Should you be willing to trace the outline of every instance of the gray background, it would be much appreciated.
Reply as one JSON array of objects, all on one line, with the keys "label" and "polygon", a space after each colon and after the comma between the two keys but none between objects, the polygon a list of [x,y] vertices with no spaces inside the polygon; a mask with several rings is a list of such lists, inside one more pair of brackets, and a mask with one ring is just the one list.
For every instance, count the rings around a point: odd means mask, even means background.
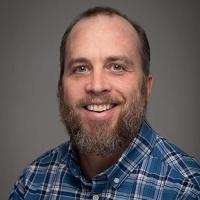
[{"label": "gray background", "polygon": [[65,0],[51,1],[41,1],[19,0],[17,1],[1,1],[0,6],[0,92],[1,97],[0,112],[0,199],[7,199],[13,183],[22,171],[25,166],[42,153],[66,140],[67,136],[60,122],[56,94],[56,89],[59,71],[59,47],[61,37],[68,23],[79,13],[89,7],[97,5],[111,6],[118,9],[133,19],[142,24],[146,31],[150,42],[152,55],[151,68],[155,78],[154,87],[148,111],[148,119],[156,131],[180,147],[200,161],[200,155],[199,146],[200,138],[198,126],[199,121],[200,81],[200,69],[199,65],[200,61],[200,1],[196,0],[147,1],[141,0],[136,1],[132,0],[121,1],[113,0],[91,0],[69,1]]}]

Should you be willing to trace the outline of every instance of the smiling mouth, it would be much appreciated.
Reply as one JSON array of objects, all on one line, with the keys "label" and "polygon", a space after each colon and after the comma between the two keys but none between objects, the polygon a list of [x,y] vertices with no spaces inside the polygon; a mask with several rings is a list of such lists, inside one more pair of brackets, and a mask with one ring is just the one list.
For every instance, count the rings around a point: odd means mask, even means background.
[{"label": "smiling mouth", "polygon": [[111,109],[117,105],[113,104],[106,104],[98,105],[92,104],[94,105],[89,105],[84,107],[86,110],[94,112],[103,112]]}]

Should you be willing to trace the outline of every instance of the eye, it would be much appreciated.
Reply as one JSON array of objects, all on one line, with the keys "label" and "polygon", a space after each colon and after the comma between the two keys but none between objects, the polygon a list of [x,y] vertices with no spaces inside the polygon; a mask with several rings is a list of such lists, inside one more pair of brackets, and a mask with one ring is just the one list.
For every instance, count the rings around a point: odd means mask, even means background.
[{"label": "eye", "polygon": [[113,64],[112,65],[112,69],[115,71],[122,71],[124,69],[122,65],[120,64],[115,63]]},{"label": "eye", "polygon": [[84,65],[79,65],[81,66],[74,67],[74,68],[73,72],[76,73],[85,73],[89,71],[88,67]]}]

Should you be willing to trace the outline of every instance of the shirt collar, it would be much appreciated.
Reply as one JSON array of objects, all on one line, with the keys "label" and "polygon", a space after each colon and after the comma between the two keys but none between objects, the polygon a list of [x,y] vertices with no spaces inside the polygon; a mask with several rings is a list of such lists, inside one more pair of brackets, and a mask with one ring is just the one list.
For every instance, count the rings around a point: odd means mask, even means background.
[{"label": "shirt collar", "polygon": [[155,135],[151,133],[153,131],[149,124],[145,121],[144,121],[138,134],[137,135],[130,144],[128,148],[127,148],[119,159],[118,162],[106,171],[107,176],[110,183],[114,188],[117,188],[127,177],[133,170],[137,168],[140,163],[150,154],[156,141]]}]

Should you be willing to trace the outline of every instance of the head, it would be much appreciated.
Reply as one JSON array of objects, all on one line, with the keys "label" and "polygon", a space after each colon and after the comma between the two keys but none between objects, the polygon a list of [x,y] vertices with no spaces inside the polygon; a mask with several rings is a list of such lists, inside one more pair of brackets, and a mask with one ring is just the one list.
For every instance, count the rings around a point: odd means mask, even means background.
[{"label": "head", "polygon": [[71,140],[80,152],[102,154],[113,153],[116,149],[125,147],[136,135],[145,117],[147,99],[151,92],[152,82],[152,77],[149,72],[150,52],[148,41],[145,32],[140,26],[117,11],[110,8],[98,8],[89,9],[89,10],[81,14],[68,28],[64,34],[61,44],[60,53],[60,77],[58,85],[58,94],[62,119],[70,135]]},{"label": "head", "polygon": [[129,22],[135,30],[137,32],[139,40],[140,45],[139,50],[141,58],[142,64],[142,69],[145,76],[148,76],[150,72],[150,48],[149,44],[148,39],[145,32],[141,26],[132,20],[127,17],[127,16],[112,8],[108,7],[96,7],[94,8],[88,9],[88,10],[80,14],[69,26],[66,30],[62,38],[60,49],[60,74],[59,78],[58,87],[63,84],[62,83],[62,79],[64,71],[65,61],[67,51],[66,48],[66,44],[69,35],[74,26],[81,20],[95,17],[99,15],[110,16],[110,17],[115,16],[115,15],[120,16]]}]

